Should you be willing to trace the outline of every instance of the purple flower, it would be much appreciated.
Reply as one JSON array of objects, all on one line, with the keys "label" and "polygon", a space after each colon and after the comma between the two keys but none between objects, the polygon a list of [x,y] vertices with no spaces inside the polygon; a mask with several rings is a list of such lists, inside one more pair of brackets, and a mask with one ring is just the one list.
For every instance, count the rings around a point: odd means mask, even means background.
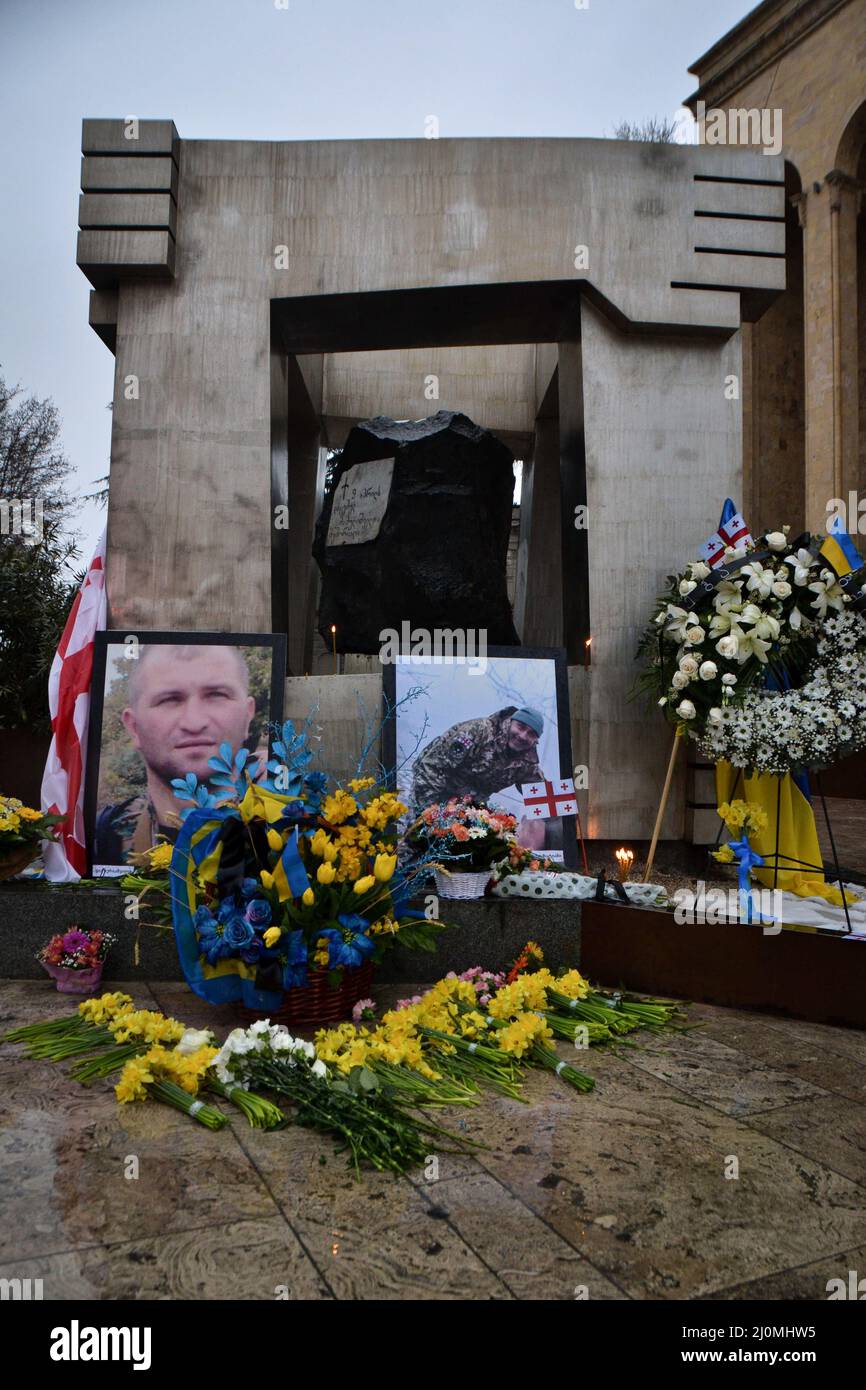
[{"label": "purple flower", "polygon": [[87,933],[77,928],[73,928],[62,937],[62,944],[65,951],[72,953],[85,949],[89,944],[89,937]]},{"label": "purple flower", "polygon": [[249,902],[246,907],[245,918],[250,925],[256,928],[265,928],[272,922],[272,911],[270,903],[262,898],[256,898]]}]

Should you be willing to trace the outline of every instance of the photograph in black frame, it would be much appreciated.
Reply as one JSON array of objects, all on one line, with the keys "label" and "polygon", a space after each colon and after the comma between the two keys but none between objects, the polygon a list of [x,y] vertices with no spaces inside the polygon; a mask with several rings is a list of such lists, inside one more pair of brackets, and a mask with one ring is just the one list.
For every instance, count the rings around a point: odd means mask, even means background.
[{"label": "photograph in black frame", "polygon": [[[484,656],[463,659],[406,654],[383,666],[383,693],[386,715],[382,734],[383,762],[393,785],[413,815],[426,803],[468,793],[516,816],[518,841],[571,868],[578,868],[576,817],[554,816],[532,824],[524,809],[519,785],[514,781],[495,787],[498,777],[515,775],[524,786],[542,773],[546,780],[573,778],[566,649],[490,646]],[[507,747],[509,723],[522,710],[541,726],[536,743],[523,759]],[[425,692],[407,700],[405,695],[418,688]]]},{"label": "photograph in black frame", "polygon": [[212,773],[207,763],[224,741],[266,758],[271,725],[283,719],[287,641],[284,634],[107,630],[96,634],[85,791],[85,831],[92,876],[110,877],[125,873],[136,855],[160,841],[175,839],[184,803],[175,797],[169,781],[193,771],[202,782]]}]

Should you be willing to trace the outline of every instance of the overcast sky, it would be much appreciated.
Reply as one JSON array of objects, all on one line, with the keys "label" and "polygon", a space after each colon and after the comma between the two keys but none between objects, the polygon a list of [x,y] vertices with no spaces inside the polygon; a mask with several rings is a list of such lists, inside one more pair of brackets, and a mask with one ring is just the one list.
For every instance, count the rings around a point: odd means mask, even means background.
[{"label": "overcast sky", "polygon": [[[751,9],[748,0],[590,0],[582,10],[571,0],[114,0],[0,0],[1,109],[4,138],[0,244],[0,369],[7,380],[55,401],[62,414],[62,445],[75,467],[78,492],[83,494],[108,470],[113,357],[88,326],[88,282],[75,265],[81,122],[84,117],[173,118],[182,138],[291,139],[423,138],[425,116],[438,116],[441,137],[552,136],[610,137],[618,123],[674,114],[695,85],[686,68]],[[74,523],[87,558],[103,525],[103,513],[89,504]]]}]

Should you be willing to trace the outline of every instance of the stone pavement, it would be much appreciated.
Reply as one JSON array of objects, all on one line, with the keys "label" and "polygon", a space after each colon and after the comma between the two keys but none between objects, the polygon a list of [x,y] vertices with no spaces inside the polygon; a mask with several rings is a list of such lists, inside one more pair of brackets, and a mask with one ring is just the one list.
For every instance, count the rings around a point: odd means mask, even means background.
[{"label": "stone pavement", "polygon": [[[273,1299],[282,1285],[293,1299],[826,1299],[826,1281],[866,1267],[866,1034],[695,1004],[689,1017],[703,1027],[686,1035],[639,1037],[631,1046],[582,1054],[579,1065],[598,1080],[595,1093],[581,1096],[545,1072],[528,1073],[525,1104],[486,1094],[480,1106],[442,1111],[443,1121],[490,1145],[474,1158],[439,1152],[437,1181],[419,1171],[402,1180],[365,1172],[358,1184],[325,1137],[299,1129],[270,1134],[252,1131],[234,1110],[230,1126],[216,1135],[158,1103],[118,1107],[106,1082],[87,1090],[69,1080],[64,1067],[26,1059],[8,1044],[0,1048],[0,1278],[42,1278],[45,1299]],[[128,986],[136,1001],[223,1033],[235,1021],[229,1011],[212,1010],[177,983]],[[0,983],[0,1032],[69,1008],[45,981]],[[138,1180],[124,1178],[125,1159],[139,1158]],[[388,1002],[415,987],[383,989]],[[740,1177],[725,1178],[735,1158]]]}]

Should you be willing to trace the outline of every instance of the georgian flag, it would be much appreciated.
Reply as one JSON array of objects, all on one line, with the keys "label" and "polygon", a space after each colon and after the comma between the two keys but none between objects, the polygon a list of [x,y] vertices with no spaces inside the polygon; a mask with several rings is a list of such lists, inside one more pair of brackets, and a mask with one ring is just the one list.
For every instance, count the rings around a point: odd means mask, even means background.
[{"label": "georgian flag", "polygon": [[52,723],[52,738],[42,782],[41,807],[43,811],[66,816],[66,820],[55,828],[61,837],[56,843],[42,842],[46,879],[53,882],[75,882],[86,873],[87,865],[83,810],[84,778],[95,632],[106,627],[105,560],[106,536],[103,532],[80,590],[73,603],[49,676],[49,706]]},{"label": "georgian flag", "polygon": [[731,499],[727,499],[724,505],[718,530],[704,542],[699,551],[699,557],[712,568],[722,560],[727,547],[741,547],[753,541],[747,525],[736,509]]},{"label": "georgian flag", "polygon": [[522,785],[521,792],[526,813],[529,818],[547,818],[577,814],[577,804],[573,779],[561,779],[555,782],[546,781]]}]

